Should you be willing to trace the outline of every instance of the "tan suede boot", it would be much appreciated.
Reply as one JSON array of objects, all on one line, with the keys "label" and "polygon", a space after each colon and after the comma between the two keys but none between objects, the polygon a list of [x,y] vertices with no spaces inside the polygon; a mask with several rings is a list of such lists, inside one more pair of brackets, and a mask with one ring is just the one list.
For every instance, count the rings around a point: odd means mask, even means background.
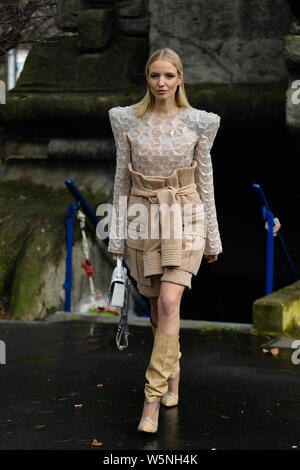
[{"label": "tan suede boot", "polygon": [[[176,394],[171,391],[178,387],[180,378],[180,363],[179,361],[182,355],[180,351],[180,345],[178,341],[178,358],[174,365],[170,376],[168,380],[168,389],[167,393],[163,396],[161,400],[161,404],[167,407],[177,406],[179,399],[178,392]],[[157,328],[151,323],[152,332],[154,338]]]},{"label": "tan suede boot", "polygon": [[[138,431],[152,432],[156,432],[158,425],[158,418],[160,402],[163,395],[167,393],[168,387],[168,379],[170,376],[177,358],[179,338],[179,335],[170,335],[157,330],[154,339],[152,352],[149,364],[145,375],[147,382],[145,385],[145,400],[143,414],[138,427]],[[152,416],[150,416],[150,412],[146,411],[152,409]]]}]

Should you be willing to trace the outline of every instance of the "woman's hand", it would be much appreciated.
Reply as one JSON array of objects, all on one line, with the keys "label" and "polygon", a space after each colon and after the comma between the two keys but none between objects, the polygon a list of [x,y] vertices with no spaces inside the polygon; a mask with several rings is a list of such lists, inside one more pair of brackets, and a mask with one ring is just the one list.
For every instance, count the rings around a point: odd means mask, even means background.
[{"label": "woman's hand", "polygon": [[213,263],[211,262],[217,261],[218,257],[217,253],[216,255],[205,255],[205,259],[206,258],[208,263]]},{"label": "woman's hand", "polygon": [[117,256],[119,256],[120,260],[121,258],[121,261],[124,256],[124,254],[118,253],[112,253],[113,259],[116,260],[117,260]]}]

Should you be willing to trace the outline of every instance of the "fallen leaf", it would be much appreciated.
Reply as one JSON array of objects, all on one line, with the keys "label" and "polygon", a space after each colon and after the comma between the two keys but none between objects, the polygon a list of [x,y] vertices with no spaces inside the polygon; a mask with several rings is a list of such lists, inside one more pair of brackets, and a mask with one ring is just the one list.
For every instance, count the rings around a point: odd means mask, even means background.
[{"label": "fallen leaf", "polygon": [[279,348],[273,348],[271,349],[271,353],[274,357],[274,355],[278,355],[279,353]]},{"label": "fallen leaf", "polygon": [[93,439],[92,443],[91,441],[91,446],[102,446],[103,444],[103,442],[99,442],[95,439]]},{"label": "fallen leaf", "polygon": [[273,348],[269,349],[263,348],[262,350],[264,354],[272,355],[275,356],[279,354],[279,349],[277,348]]},{"label": "fallen leaf", "polygon": [[54,396],[56,397],[52,397],[51,400],[61,400],[63,401],[68,399],[68,397],[64,396]]}]

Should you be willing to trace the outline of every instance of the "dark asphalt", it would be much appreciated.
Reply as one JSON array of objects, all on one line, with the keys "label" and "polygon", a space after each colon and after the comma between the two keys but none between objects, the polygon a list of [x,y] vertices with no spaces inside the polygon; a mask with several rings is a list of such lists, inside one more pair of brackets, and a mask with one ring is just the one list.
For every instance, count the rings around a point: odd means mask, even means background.
[{"label": "dark asphalt", "polygon": [[300,394],[299,381],[300,365],[293,365],[291,359],[292,350],[281,349],[278,356],[263,355],[261,347],[269,338],[228,330],[205,332],[193,329],[181,329],[182,369],[180,387],[180,406],[168,410],[161,406],[158,434],[150,435],[138,432],[137,428],[143,404],[144,375],[152,350],[152,333],[150,327],[131,326],[128,350],[121,352],[115,346],[116,325],[83,321],[46,323],[40,322],[24,323],[0,321],[0,339],[6,342],[6,364],[0,365],[1,382],[0,395],[0,450],[11,449],[60,450],[90,449],[93,439],[104,444],[93,449],[102,450],[256,450],[288,450],[300,448]]}]

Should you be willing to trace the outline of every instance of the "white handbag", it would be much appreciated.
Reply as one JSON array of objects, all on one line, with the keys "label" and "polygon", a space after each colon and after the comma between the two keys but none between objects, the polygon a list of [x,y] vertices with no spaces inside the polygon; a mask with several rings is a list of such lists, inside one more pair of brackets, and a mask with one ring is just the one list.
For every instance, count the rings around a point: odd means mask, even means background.
[{"label": "white handbag", "polygon": [[[116,343],[119,350],[121,351],[125,350],[128,346],[129,327],[128,324],[128,311],[130,291],[130,282],[126,267],[122,267],[122,261],[118,255],[117,257],[117,267],[113,271],[110,286],[108,293],[109,305],[116,307],[121,307],[121,314],[119,323],[117,328],[116,339]],[[122,345],[122,337],[124,334],[124,341]]]},{"label": "white handbag", "polygon": [[112,275],[110,286],[108,293],[109,303],[111,306],[118,307],[123,307],[125,302],[127,282],[127,268],[122,266],[122,262],[119,256],[117,256],[117,265],[114,269]]}]

